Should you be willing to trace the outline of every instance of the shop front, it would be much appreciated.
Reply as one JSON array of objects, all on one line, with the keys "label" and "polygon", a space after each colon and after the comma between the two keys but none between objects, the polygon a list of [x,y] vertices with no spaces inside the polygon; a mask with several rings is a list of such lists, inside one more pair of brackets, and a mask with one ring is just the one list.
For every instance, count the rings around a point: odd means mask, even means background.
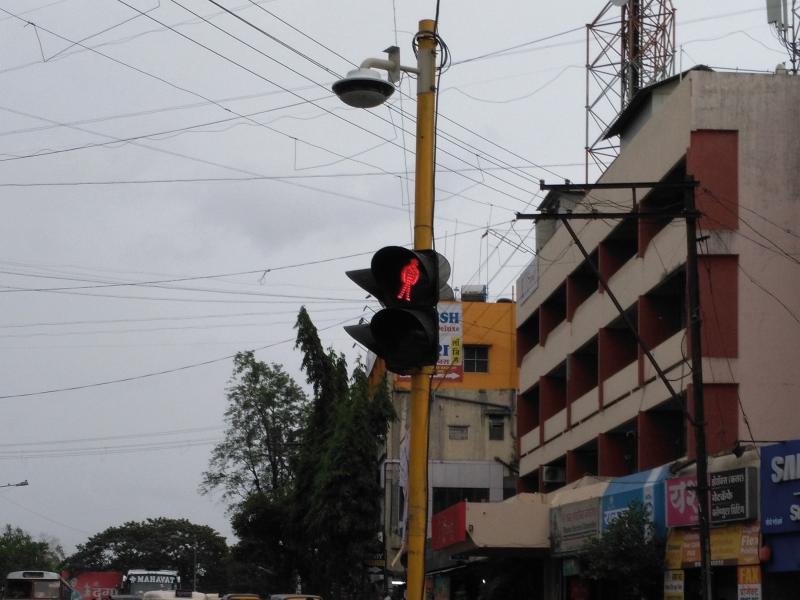
[{"label": "shop front", "polygon": [[585,578],[582,573],[580,557],[586,544],[592,539],[601,536],[601,527],[602,497],[608,486],[608,482],[596,482],[574,488],[563,488],[551,494],[550,525],[552,558],[549,570],[557,577],[551,579],[555,585],[550,588],[548,598],[572,600],[596,600],[600,597],[596,583]]},{"label": "shop front", "polygon": [[769,593],[765,597],[778,600],[800,597],[800,440],[793,440],[761,448],[761,527],[764,535],[765,589]]},{"label": "shop front", "polygon": [[[759,548],[761,533],[758,517],[757,470],[753,467],[742,467],[709,474],[710,534],[710,547],[713,597],[721,599],[756,600],[763,598]],[[697,483],[695,474],[666,480],[666,524],[669,529],[666,546],[664,594],[665,600],[679,600],[700,598],[700,572],[701,560],[698,524],[699,504],[696,492]]]},{"label": "shop front", "polygon": [[432,521],[431,551],[426,559],[426,587],[428,600],[503,600],[520,597],[540,597],[544,586],[542,567],[550,548],[548,515],[549,505],[542,494],[519,494],[502,502],[460,502],[434,515]]}]

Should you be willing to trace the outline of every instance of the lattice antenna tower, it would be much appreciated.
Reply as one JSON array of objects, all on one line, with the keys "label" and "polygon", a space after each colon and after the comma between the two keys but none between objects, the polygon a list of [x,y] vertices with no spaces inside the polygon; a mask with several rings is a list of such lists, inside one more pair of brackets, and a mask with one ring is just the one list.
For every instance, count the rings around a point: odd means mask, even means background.
[{"label": "lattice antenna tower", "polygon": [[788,52],[792,73],[797,75],[800,61],[800,47],[798,43],[800,36],[800,1],[796,0],[789,2],[785,0],[767,0],[767,21],[773,27],[778,39]]},{"label": "lattice antenna tower", "polygon": [[670,0],[613,0],[608,2],[592,23],[586,25],[586,100],[585,123],[585,180],[589,182],[589,167],[604,171],[619,153],[619,138],[606,139],[606,133],[618,116],[639,90],[674,74],[675,56],[675,11]]}]

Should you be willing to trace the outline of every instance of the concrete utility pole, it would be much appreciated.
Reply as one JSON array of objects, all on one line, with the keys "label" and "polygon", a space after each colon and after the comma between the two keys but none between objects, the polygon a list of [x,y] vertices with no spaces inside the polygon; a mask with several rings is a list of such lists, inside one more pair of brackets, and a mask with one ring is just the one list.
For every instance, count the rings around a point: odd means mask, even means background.
[{"label": "concrete utility pole", "polygon": [[[409,459],[408,517],[407,600],[422,600],[424,595],[425,545],[427,528],[429,408],[430,385],[434,367],[423,367],[420,372],[412,375]],[[427,19],[419,21],[418,44],[418,53],[416,157],[414,250],[429,250],[433,247],[435,104],[435,60],[436,52],[435,21]]]}]

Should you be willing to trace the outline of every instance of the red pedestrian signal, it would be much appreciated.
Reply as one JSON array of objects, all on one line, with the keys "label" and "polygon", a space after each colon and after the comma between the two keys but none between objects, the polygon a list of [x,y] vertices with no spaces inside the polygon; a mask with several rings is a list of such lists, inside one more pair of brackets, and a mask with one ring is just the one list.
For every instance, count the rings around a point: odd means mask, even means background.
[{"label": "red pedestrian signal", "polygon": [[370,268],[346,272],[348,277],[380,301],[384,308],[375,315],[369,324],[346,326],[345,330],[360,343],[386,361],[388,370],[401,374],[408,374],[424,366],[435,364],[438,358],[438,313],[436,308],[440,295],[440,289],[448,289],[446,282],[450,272],[449,264],[444,257],[432,250],[411,250],[397,246],[388,246],[381,249],[373,256]]},{"label": "red pedestrian signal", "polygon": [[420,271],[419,270],[419,261],[417,258],[413,258],[401,269],[400,276],[401,286],[400,291],[397,295],[398,299],[411,302],[411,290],[416,285],[419,280]]}]

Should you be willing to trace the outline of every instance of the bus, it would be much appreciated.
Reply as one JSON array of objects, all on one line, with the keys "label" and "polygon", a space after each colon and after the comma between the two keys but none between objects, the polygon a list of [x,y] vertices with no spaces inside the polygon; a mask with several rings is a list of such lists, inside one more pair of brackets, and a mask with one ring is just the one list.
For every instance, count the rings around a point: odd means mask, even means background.
[{"label": "bus", "polygon": [[9,573],[6,577],[3,596],[5,600],[81,600],[80,594],[66,581],[57,573],[45,571],[17,571]]},{"label": "bus", "polygon": [[142,600],[144,594],[151,591],[175,591],[179,586],[180,582],[180,578],[177,571],[169,570],[129,569],[122,579],[122,587],[119,593],[115,593],[110,596],[110,600]]},{"label": "bus", "polygon": [[[149,591],[144,593],[142,600],[179,600],[183,599],[190,600],[209,600],[212,595],[194,591],[186,590],[161,590],[159,591]],[[214,598],[219,598],[218,594],[213,594]]]}]

